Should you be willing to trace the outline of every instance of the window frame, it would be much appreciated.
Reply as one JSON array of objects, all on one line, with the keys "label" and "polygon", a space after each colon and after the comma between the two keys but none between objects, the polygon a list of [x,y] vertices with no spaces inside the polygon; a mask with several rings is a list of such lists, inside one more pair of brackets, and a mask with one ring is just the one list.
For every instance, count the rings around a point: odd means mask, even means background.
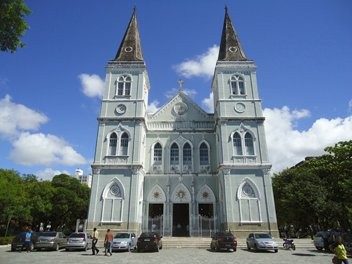
[{"label": "window frame", "polygon": [[231,76],[230,80],[230,84],[231,96],[244,96],[246,95],[246,91],[245,78],[240,74],[235,74]]},{"label": "window frame", "polygon": [[115,97],[127,97],[131,96],[132,78],[131,76],[127,74],[122,74],[124,75],[119,76],[116,81],[116,86]]}]

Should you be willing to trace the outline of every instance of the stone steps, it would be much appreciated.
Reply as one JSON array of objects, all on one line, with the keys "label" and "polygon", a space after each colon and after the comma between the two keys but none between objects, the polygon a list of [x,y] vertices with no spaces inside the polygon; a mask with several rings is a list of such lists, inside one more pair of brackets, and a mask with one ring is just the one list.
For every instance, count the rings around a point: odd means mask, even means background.
[{"label": "stone steps", "polygon": [[[210,246],[211,238],[188,237],[163,237],[162,240],[163,244],[163,248],[210,248]],[[298,248],[314,248],[313,240],[309,239],[294,239],[294,243],[297,249]],[[238,239],[238,248],[246,248],[246,239]],[[281,239],[276,239],[276,241],[279,245],[279,248],[282,248],[283,240]]]}]

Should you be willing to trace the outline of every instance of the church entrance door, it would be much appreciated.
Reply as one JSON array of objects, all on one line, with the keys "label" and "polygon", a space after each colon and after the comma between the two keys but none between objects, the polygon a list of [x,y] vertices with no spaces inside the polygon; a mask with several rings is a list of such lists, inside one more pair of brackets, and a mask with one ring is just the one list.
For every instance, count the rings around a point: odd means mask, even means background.
[{"label": "church entrance door", "polygon": [[181,203],[182,204],[175,204],[174,202],[173,207],[173,236],[178,236],[180,237],[189,236],[189,203],[185,204]]},{"label": "church entrance door", "polygon": [[149,204],[149,209],[148,226],[148,230],[154,232],[159,232],[162,236],[163,234],[163,204]]}]

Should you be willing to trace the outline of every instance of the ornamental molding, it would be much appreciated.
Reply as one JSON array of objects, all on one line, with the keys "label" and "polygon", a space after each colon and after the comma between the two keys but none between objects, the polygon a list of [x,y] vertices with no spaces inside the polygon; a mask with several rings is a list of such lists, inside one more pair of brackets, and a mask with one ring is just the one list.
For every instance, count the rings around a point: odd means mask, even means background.
[{"label": "ornamental molding", "polygon": [[148,195],[147,200],[150,203],[165,203],[166,201],[166,196],[164,191],[159,185],[155,185],[151,190]]},{"label": "ornamental molding", "polygon": [[182,183],[179,183],[175,188],[172,193],[171,196],[171,201],[174,203],[190,203],[191,201],[191,196],[190,192],[186,186]]},{"label": "ornamental molding", "polygon": [[196,201],[199,203],[215,203],[216,201],[214,193],[211,188],[207,185],[206,184],[201,187],[201,188],[198,192],[196,197]]}]

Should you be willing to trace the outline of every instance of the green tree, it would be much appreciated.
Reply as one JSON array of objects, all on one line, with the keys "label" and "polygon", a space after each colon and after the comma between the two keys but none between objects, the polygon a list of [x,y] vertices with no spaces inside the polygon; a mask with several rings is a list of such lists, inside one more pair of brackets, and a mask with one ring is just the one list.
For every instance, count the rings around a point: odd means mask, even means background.
[{"label": "green tree", "polygon": [[61,174],[55,176],[52,181],[52,185],[54,189],[53,204],[53,210],[51,216],[51,220],[54,227],[64,227],[68,229],[71,229],[75,227],[76,219],[87,219],[89,200],[90,190],[88,186],[82,184],[76,179],[68,175]]},{"label": "green tree", "polygon": [[30,14],[31,10],[27,7],[23,0],[0,0],[0,49],[1,51],[14,53],[19,47],[24,47],[25,45],[20,39],[28,28],[28,26],[24,18],[25,16]]},{"label": "green tree", "polygon": [[301,163],[278,174],[274,175],[273,181],[273,185],[279,225],[288,224],[293,224],[297,226],[306,226],[310,224],[316,224],[323,228],[341,228],[346,229],[351,228],[350,220],[352,216],[352,203],[350,198],[352,194],[352,141],[344,141],[324,149],[328,153],[321,156],[308,159]]}]

